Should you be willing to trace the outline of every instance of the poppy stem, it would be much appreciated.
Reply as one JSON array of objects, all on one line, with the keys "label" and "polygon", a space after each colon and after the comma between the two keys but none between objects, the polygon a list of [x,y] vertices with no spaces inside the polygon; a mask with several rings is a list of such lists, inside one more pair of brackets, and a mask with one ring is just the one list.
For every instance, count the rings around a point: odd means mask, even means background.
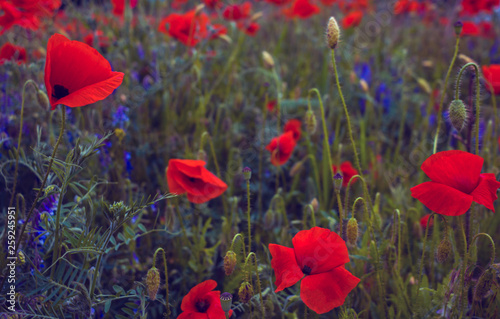
[{"label": "poppy stem", "polygon": [[421,259],[418,276],[419,277],[418,281],[417,294],[417,303],[422,280],[423,276],[423,271],[425,255],[426,244],[430,225],[433,221],[436,213],[432,213],[427,222],[425,234],[423,240],[422,254]]},{"label": "poppy stem", "polygon": [[9,208],[13,205],[15,194],[16,189],[18,172],[19,162],[19,151],[21,143],[23,130],[24,114],[25,98],[26,92],[26,88],[28,84],[32,84],[38,92],[38,88],[37,84],[32,80],[30,79],[25,82],[25,83],[23,87],[22,95],[22,99],[20,119],[20,126],[17,145],[15,154],[16,154],[15,170],[14,175],[13,183],[12,192],[9,204]]},{"label": "poppy stem", "polygon": [[339,216],[339,236],[344,239],[343,232],[343,221],[344,217],[342,203],[340,195],[340,189],[336,188],[335,191],[338,204]]},{"label": "poppy stem", "polygon": [[309,204],[305,206],[303,211],[304,221],[303,225],[304,229],[308,229],[307,224],[307,211],[309,211],[311,215],[312,227],[315,227],[316,225],[315,212],[313,206],[310,204]]},{"label": "poppy stem", "polygon": [[496,247],[494,242],[490,235],[486,233],[478,233],[473,237],[472,242],[472,243],[476,242],[474,241],[481,236],[488,238],[491,244],[491,254],[490,265],[494,263],[496,250]]},{"label": "poppy stem", "polygon": [[169,294],[168,275],[168,269],[166,257],[166,254],[163,248],[159,247],[155,252],[153,258],[153,268],[155,268],[157,254],[161,251],[163,259],[165,276],[166,296],[165,304],[167,309],[166,314],[166,318],[169,318],[170,314],[169,301]]},{"label": "poppy stem", "polygon": [[[243,252],[243,258],[245,258],[244,256],[246,256],[246,251],[244,242],[244,238],[242,234],[241,233],[237,233],[233,238],[233,239],[231,243],[230,250],[237,252],[234,250],[234,246],[235,244],[237,239],[239,238],[241,242],[241,245]],[[241,252],[241,250],[238,250],[238,252]]]},{"label": "poppy stem", "polygon": [[265,318],[265,308],[263,300],[261,284],[258,270],[258,266],[256,254],[252,252],[249,252],[248,256],[246,257],[245,264],[245,268],[247,268],[248,264],[248,263],[251,259],[252,256],[253,258],[254,270],[256,275],[257,285],[257,290],[258,288],[260,302],[262,314],[262,318]]},{"label": "poppy stem", "polygon": [[433,150],[433,154],[435,154],[437,150],[437,143],[441,125],[442,120],[442,116],[443,106],[446,90],[451,73],[452,70],[456,59],[458,54],[459,48],[460,36],[458,35],[456,39],[456,41],[454,53],[452,60],[446,75],[444,84],[440,99],[439,109],[438,111],[437,128],[434,140]]},{"label": "poppy stem", "polygon": [[[204,143],[205,139],[208,139],[209,144],[211,153],[214,163],[216,169],[217,175],[219,179],[222,179],[222,177],[216,154],[211,136],[206,131],[202,134],[201,139],[201,147],[199,148],[203,149],[204,147]],[[228,209],[226,199],[223,193],[222,195],[222,199],[223,205],[224,215],[227,219],[227,215]]]},{"label": "poppy stem", "polygon": [[248,233],[248,251],[250,254],[251,250],[251,214],[250,195],[250,179],[247,179],[246,183],[247,191],[247,213]]},{"label": "poppy stem", "polygon": [[468,258],[468,251],[467,238],[464,227],[464,223],[461,223],[461,227],[464,243],[464,257],[462,266],[460,274],[460,284],[459,286],[461,289],[460,297],[459,302],[459,313],[461,317],[462,315],[464,295],[466,294],[466,290],[464,289],[465,283],[465,273],[467,268]]},{"label": "poppy stem", "polygon": [[[265,148],[264,139],[264,134],[267,116],[267,110],[268,96],[266,93],[265,98],[265,100],[263,110],[263,114],[262,127],[259,133],[260,133],[260,137],[259,138],[261,142],[261,145],[259,151],[259,159],[258,176],[258,180],[262,182],[263,160],[263,153]],[[259,217],[263,216],[262,215],[262,191],[263,183],[259,181],[258,203],[258,207]]]}]

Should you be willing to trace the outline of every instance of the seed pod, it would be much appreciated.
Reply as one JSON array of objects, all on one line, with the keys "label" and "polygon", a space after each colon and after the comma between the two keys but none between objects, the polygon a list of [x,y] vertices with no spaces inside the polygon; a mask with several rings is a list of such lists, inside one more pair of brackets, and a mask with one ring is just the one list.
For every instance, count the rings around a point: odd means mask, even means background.
[{"label": "seed pod", "polygon": [[338,43],[340,36],[340,30],[338,25],[337,22],[334,17],[330,17],[330,18],[327,25],[326,34],[326,42],[329,48],[334,49],[335,49]]},{"label": "seed pod", "polygon": [[157,268],[153,267],[148,271],[147,275],[146,282],[147,291],[150,299],[154,301],[156,298],[156,294],[157,294],[160,283],[160,274]]},{"label": "seed pod", "polygon": [[36,97],[39,105],[46,110],[50,110],[50,105],[49,100],[46,93],[41,90],[38,90],[37,93]]},{"label": "seed pod", "polygon": [[490,291],[494,278],[494,273],[492,268],[489,268],[481,275],[476,284],[474,292],[474,300],[479,301],[484,298],[485,295]]},{"label": "seed pod", "polygon": [[237,263],[237,256],[235,252],[231,250],[228,250],[224,258],[224,267],[226,276],[230,276],[233,272]]},{"label": "seed pod", "polygon": [[250,282],[243,282],[240,287],[238,293],[240,302],[244,303],[248,303],[252,297],[254,293],[253,292],[253,288]]},{"label": "seed pod", "polygon": [[333,178],[334,178],[334,185],[336,190],[340,190],[342,186],[343,182],[343,177],[340,173],[336,173]]},{"label": "seed pod", "polygon": [[315,115],[313,111],[312,110],[308,110],[306,113],[305,118],[306,129],[309,134],[314,134],[316,130],[317,126],[317,120]]},{"label": "seed pod", "polygon": [[463,23],[459,21],[458,21],[454,23],[455,34],[458,36],[461,34],[463,26]]},{"label": "seed pod", "polygon": [[452,245],[448,237],[445,237],[439,244],[436,251],[436,260],[441,264],[445,262],[450,258],[452,250]]},{"label": "seed pod", "polygon": [[348,243],[352,245],[355,245],[357,241],[358,237],[358,225],[357,220],[353,217],[351,217],[348,222],[347,225],[346,234]]},{"label": "seed pod", "polygon": [[454,100],[450,103],[449,110],[449,117],[452,124],[455,129],[460,132],[463,128],[464,127],[467,120],[467,111],[463,102],[464,101],[458,100]]},{"label": "seed pod", "polygon": [[232,302],[233,297],[231,293],[225,292],[223,293],[222,293],[220,297],[222,309],[223,309],[225,313],[227,313],[231,310]]},{"label": "seed pod", "polygon": [[251,179],[252,171],[249,167],[245,167],[244,169],[243,167],[242,173],[243,171],[243,175],[245,179],[246,181],[247,179],[247,181]]}]

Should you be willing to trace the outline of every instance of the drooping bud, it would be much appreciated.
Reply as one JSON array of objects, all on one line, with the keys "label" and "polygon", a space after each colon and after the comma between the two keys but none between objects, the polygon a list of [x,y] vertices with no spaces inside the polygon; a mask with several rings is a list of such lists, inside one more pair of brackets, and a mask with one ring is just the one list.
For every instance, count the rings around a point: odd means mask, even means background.
[{"label": "drooping bud", "polygon": [[449,110],[449,116],[451,123],[456,130],[460,132],[463,128],[464,127],[467,120],[467,111],[465,106],[462,100],[454,100],[450,103]]},{"label": "drooping bud", "polygon": [[235,252],[231,250],[229,250],[226,254],[224,258],[224,267],[226,276],[230,276],[233,272],[236,266],[237,262],[237,256]]},{"label": "drooping bud", "polygon": [[248,303],[254,294],[252,285],[248,282],[243,282],[240,287],[238,293],[240,302],[244,303]]},{"label": "drooping bud", "polygon": [[351,217],[348,222],[347,225],[346,234],[347,240],[349,244],[354,245],[356,244],[358,237],[358,225],[357,220],[353,217]]},{"label": "drooping bud", "polygon": [[223,309],[225,313],[227,313],[231,310],[232,302],[233,297],[231,293],[225,292],[223,293],[222,293],[220,297],[222,309]]},{"label": "drooping bud", "polygon": [[491,289],[494,278],[494,272],[492,268],[489,268],[481,275],[476,284],[474,292],[474,300],[478,301],[484,298],[486,295],[490,290]]},{"label": "drooping bud", "polygon": [[436,251],[436,260],[441,264],[445,262],[450,258],[452,250],[452,245],[448,237],[445,237],[439,244]]},{"label": "drooping bud", "polygon": [[37,92],[37,93],[36,97],[39,105],[46,110],[50,110],[50,105],[49,100],[46,93],[39,89]]},{"label": "drooping bud", "polygon": [[463,24],[462,22],[458,21],[454,23],[454,27],[455,33],[457,36],[460,36],[461,32],[462,32]]},{"label": "drooping bud", "polygon": [[262,56],[264,63],[265,66],[270,69],[274,68],[275,64],[274,60],[271,54],[270,55],[267,51],[263,51],[262,54]]},{"label": "drooping bud", "polygon": [[306,129],[308,133],[312,135],[313,134],[315,133],[317,126],[317,120],[315,115],[313,111],[312,110],[308,110],[306,113],[305,118]]},{"label": "drooping bud", "polygon": [[247,181],[251,179],[252,171],[249,167],[245,167],[244,169],[243,167],[242,173],[243,171],[243,175],[245,179],[246,181],[247,179]]},{"label": "drooping bud", "polygon": [[329,48],[334,49],[335,49],[338,43],[340,36],[340,30],[338,25],[337,22],[334,17],[330,17],[330,18],[327,25],[326,34],[326,41]]},{"label": "drooping bud", "polygon": [[160,283],[160,274],[157,268],[156,267],[152,267],[147,273],[146,282],[147,291],[150,299],[154,301],[156,298],[156,294],[157,294]]},{"label": "drooping bud", "polygon": [[303,161],[297,161],[292,167],[289,172],[289,176],[292,177],[293,177],[302,170],[303,166]]}]

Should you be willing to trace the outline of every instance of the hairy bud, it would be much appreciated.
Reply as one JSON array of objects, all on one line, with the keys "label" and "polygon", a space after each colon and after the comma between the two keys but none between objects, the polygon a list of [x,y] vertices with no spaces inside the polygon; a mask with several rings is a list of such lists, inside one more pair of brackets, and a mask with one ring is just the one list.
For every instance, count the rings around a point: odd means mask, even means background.
[{"label": "hairy bud", "polygon": [[347,225],[346,232],[347,240],[349,244],[354,245],[356,244],[358,237],[358,225],[357,220],[353,217],[351,217],[348,222]]},{"label": "hairy bud", "polygon": [[335,49],[338,43],[340,36],[340,30],[336,20],[332,17],[330,17],[330,18],[327,25],[326,34],[326,41],[329,48],[334,49]]},{"label": "hairy bud", "polygon": [[248,282],[243,282],[240,287],[238,293],[240,302],[244,303],[248,303],[254,294],[252,285]]},{"label": "hairy bud", "polygon": [[312,110],[308,110],[306,113],[305,118],[306,129],[309,134],[314,134],[316,130],[317,126],[317,120],[315,115],[313,111]]},{"label": "hairy bud", "polygon": [[154,301],[156,299],[156,295],[158,291],[160,283],[160,274],[157,268],[153,267],[148,271],[146,279],[146,285],[148,294],[150,299]]},{"label": "hairy bud", "polygon": [[439,263],[443,263],[445,262],[450,258],[452,250],[452,245],[450,241],[446,236],[439,244],[436,251],[436,259]]},{"label": "hairy bud", "polygon": [[232,274],[236,266],[237,262],[237,256],[235,252],[231,250],[229,250],[226,254],[224,258],[224,264],[225,274],[228,276]]},{"label": "hairy bud", "polygon": [[465,106],[462,100],[454,100],[450,103],[449,110],[449,116],[451,123],[456,130],[460,132],[463,128],[464,127],[467,120],[467,111]]},{"label": "hairy bud", "polygon": [[474,292],[474,300],[478,301],[484,298],[486,295],[490,290],[491,289],[494,278],[494,272],[492,268],[489,268],[481,275],[476,284]]}]

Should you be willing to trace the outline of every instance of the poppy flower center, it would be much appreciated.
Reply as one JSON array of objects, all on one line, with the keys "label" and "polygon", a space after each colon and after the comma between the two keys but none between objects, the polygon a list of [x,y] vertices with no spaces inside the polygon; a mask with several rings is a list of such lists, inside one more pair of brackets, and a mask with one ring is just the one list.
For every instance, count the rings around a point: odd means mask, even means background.
[{"label": "poppy flower center", "polygon": [[54,89],[52,95],[54,98],[59,99],[60,99],[68,95],[69,95],[69,90],[63,86],[61,85],[54,85]]},{"label": "poppy flower center", "polygon": [[210,305],[208,301],[207,303],[207,300],[198,300],[195,306],[199,313],[205,313],[208,309]]},{"label": "poppy flower center", "polygon": [[305,265],[302,270],[303,273],[307,275],[310,275],[312,270],[309,266]]}]

